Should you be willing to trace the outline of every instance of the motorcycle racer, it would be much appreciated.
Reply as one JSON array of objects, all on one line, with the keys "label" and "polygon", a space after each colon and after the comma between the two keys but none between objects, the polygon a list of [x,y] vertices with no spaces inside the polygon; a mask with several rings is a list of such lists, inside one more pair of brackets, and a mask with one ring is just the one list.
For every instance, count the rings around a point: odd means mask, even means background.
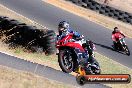
[{"label": "motorcycle racer", "polygon": [[112,33],[112,38],[115,49],[117,49],[117,41],[118,43],[119,39],[122,39],[122,41],[124,42],[126,41],[123,41],[123,37],[124,39],[125,37],[125,35],[117,28],[119,27],[115,27],[113,32]]},{"label": "motorcycle racer", "polygon": [[69,23],[65,21],[61,21],[58,26],[58,30],[59,34],[58,36],[62,36],[60,37],[62,38],[70,33],[73,33],[75,39],[80,39],[81,37],[81,35],[76,31],[71,30],[69,26]]},{"label": "motorcycle racer", "polygon": [[85,55],[84,53],[84,59],[79,61],[79,64],[84,67],[86,71],[88,70],[87,67],[88,67],[88,63],[94,62],[92,61],[94,60],[92,55],[93,53],[93,49],[94,51],[93,47],[95,47],[93,43],[91,43],[93,42],[89,40],[83,41],[85,39],[81,39],[85,36],[82,36],[76,31],[70,29],[69,24],[69,23],[65,21],[61,21],[58,26],[58,30],[59,34],[57,37],[57,40],[61,40],[62,39],[69,34],[73,34],[73,36],[74,42],[79,43],[81,46],[82,44],[82,46],[87,54]]},{"label": "motorcycle racer", "polygon": [[[63,39],[62,38],[71,33],[73,34],[73,38],[75,41],[76,42],[80,41],[84,36],[79,34],[78,32],[70,29],[69,24],[69,23],[65,21],[61,21],[58,26],[58,30],[59,34],[57,38],[59,39],[59,38]],[[88,52],[91,56],[93,49],[92,50],[93,45],[92,47],[92,41],[88,40],[87,39],[86,43],[82,44],[82,45],[85,49],[86,45],[88,47],[86,49],[90,52]]]}]

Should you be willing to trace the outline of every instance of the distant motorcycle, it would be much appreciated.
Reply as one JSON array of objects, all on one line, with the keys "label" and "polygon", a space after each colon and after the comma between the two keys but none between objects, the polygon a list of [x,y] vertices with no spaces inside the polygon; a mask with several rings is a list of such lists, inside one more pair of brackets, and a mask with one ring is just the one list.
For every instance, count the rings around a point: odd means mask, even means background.
[{"label": "distant motorcycle", "polygon": [[124,39],[125,38],[119,38],[119,39],[116,44],[116,46],[114,46],[114,50],[115,48],[116,50],[124,52],[126,55],[130,56],[130,51]]},{"label": "distant motorcycle", "polygon": [[[58,48],[59,52],[57,55],[58,55],[58,59],[59,65],[63,72],[69,73],[73,71],[74,72],[76,72],[76,69],[78,69],[78,66],[80,68],[78,63],[80,63],[77,61],[83,58],[84,61],[83,55],[86,54],[88,55],[88,52],[87,54],[82,46],[84,40],[85,41],[84,39],[78,41],[74,41],[73,36],[74,35],[70,34],[61,39],[58,39],[56,43],[56,47]],[[89,74],[100,74],[100,70],[101,72],[99,64],[93,56],[93,60],[92,58],[93,61],[92,64],[96,65],[93,67],[94,66],[90,64],[92,63],[89,63],[89,68],[88,66],[89,70]]]}]

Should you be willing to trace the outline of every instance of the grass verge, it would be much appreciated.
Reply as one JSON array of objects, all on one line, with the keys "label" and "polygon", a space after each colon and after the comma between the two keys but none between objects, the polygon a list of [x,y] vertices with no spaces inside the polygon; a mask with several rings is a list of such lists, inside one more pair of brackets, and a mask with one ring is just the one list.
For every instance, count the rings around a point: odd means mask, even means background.
[{"label": "grass verge", "polygon": [[[21,49],[23,48],[19,48],[12,50],[8,50],[8,46],[6,50],[5,46],[6,48],[6,44],[3,48],[3,50],[1,49],[2,51],[14,56],[19,57],[19,58],[33,62],[39,63],[40,64],[45,65],[49,67],[51,67],[58,70],[61,70],[59,66],[57,61],[57,57],[56,55],[46,56],[42,53],[35,53],[25,52]],[[102,55],[96,52],[95,54],[96,56],[97,61],[99,62],[101,67],[102,73],[103,74],[130,74],[132,77],[132,70],[122,65],[117,62],[113,61],[113,60]],[[131,88],[132,86],[132,82],[128,84],[104,84],[110,86],[114,88]],[[77,75],[74,73],[72,73],[72,75]],[[7,51],[4,51],[5,50]]]},{"label": "grass verge", "polygon": [[[100,53],[96,53],[96,55],[97,59],[100,64],[101,68],[103,74],[130,74],[132,77],[132,69],[130,69],[122,65],[117,62],[113,61],[113,60],[108,58],[104,56],[99,54]],[[130,84],[121,84],[123,83],[119,84],[104,84],[113,88],[132,88],[132,82],[128,83]]]},{"label": "grass verge", "polygon": [[17,70],[2,66],[0,66],[0,88],[75,88],[74,86],[70,85],[63,84],[63,83],[52,80],[42,77],[36,75],[31,73],[21,71]]}]

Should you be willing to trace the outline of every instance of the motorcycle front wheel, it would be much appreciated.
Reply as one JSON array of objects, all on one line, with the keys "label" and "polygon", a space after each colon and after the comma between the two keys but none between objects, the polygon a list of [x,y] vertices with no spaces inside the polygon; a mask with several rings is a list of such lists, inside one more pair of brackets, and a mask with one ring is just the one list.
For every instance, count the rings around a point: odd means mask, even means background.
[{"label": "motorcycle front wheel", "polygon": [[59,65],[63,72],[70,73],[74,70],[74,62],[72,54],[70,50],[66,49],[62,50],[60,50],[58,55],[58,59]]},{"label": "motorcycle front wheel", "polygon": [[124,47],[125,52],[129,57],[130,55],[130,51],[128,47],[127,46],[126,44]]}]

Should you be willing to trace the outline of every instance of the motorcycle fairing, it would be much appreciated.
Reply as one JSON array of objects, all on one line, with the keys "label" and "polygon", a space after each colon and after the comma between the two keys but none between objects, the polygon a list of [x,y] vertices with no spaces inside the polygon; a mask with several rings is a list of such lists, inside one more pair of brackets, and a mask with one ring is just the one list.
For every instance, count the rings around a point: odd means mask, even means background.
[{"label": "motorcycle fairing", "polygon": [[57,45],[60,45],[56,47],[64,47],[65,45],[65,47],[78,48],[83,52],[84,52],[84,50],[80,43],[71,41],[72,37],[73,36],[69,36],[69,35],[65,37],[58,41]]},{"label": "motorcycle fairing", "polygon": [[74,51],[75,52],[77,56],[77,60],[78,64],[80,64],[78,63],[83,61],[85,63],[86,62],[87,64],[87,59],[85,58],[88,58],[88,54],[87,56],[85,51],[82,52],[82,50],[81,52],[79,48],[75,48]]},{"label": "motorcycle fairing", "polygon": [[81,52],[85,52],[82,46],[78,43],[73,42],[69,42],[65,44],[65,46],[73,48],[78,48]]}]

